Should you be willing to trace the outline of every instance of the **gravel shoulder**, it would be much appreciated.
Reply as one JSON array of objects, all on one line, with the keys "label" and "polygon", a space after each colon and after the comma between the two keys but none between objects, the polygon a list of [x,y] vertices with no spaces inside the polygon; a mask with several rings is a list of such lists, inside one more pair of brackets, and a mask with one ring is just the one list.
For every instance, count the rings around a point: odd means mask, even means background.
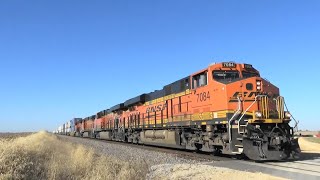
[{"label": "gravel shoulder", "polygon": [[299,143],[300,147],[303,152],[307,152],[320,153],[320,144],[318,143],[311,142],[306,139],[307,138],[301,137],[299,139]]},{"label": "gravel shoulder", "polygon": [[179,164],[186,163],[190,164],[199,163],[201,162],[196,160],[191,160],[178,157],[178,155],[174,154],[170,154],[154,151],[124,145],[120,144],[108,143],[108,141],[87,139],[85,138],[81,138],[65,136],[58,136],[62,140],[84,145],[87,147],[92,148],[96,153],[114,157],[119,159],[119,160],[131,162],[132,161],[137,161],[145,163],[150,167],[154,165],[165,164]]}]

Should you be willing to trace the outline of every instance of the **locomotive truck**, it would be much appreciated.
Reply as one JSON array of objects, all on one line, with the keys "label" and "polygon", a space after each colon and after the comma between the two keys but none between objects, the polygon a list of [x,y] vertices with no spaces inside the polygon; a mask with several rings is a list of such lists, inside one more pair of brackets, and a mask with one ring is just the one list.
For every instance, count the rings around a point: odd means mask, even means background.
[{"label": "locomotive truck", "polygon": [[244,155],[250,159],[258,161],[269,160],[281,160],[293,157],[297,158],[300,151],[297,139],[293,138],[294,128],[290,124],[292,120],[290,112],[286,109],[284,97],[280,96],[279,88],[260,76],[259,71],[249,64],[243,64],[232,62],[214,63],[206,68],[165,86],[160,90],[139,95],[86,118],[77,118],[72,121],[73,130],[72,134],[77,136],[141,144],[160,146],[198,151],[211,152],[215,154]]}]

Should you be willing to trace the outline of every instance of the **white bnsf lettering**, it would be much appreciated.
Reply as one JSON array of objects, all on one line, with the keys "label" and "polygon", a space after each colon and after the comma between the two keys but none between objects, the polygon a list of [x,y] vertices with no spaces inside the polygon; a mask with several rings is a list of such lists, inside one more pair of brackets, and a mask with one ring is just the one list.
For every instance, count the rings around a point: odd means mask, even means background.
[{"label": "white bnsf lettering", "polygon": [[160,105],[148,107],[146,110],[146,113],[153,112],[158,112],[166,109],[167,105],[168,104],[160,104]]}]

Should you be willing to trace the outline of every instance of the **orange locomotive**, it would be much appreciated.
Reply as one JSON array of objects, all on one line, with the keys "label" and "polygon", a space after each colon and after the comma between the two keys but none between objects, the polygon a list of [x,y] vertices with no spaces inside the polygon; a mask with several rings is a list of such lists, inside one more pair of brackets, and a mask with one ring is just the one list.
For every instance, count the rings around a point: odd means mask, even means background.
[{"label": "orange locomotive", "polygon": [[279,160],[298,155],[300,150],[297,140],[293,138],[293,128],[288,124],[291,120],[289,112],[284,110],[284,98],[279,95],[279,89],[268,81],[260,77],[259,72],[249,64],[239,64],[232,62],[225,62],[211,65],[205,69],[165,86],[161,89],[147,94],[143,94],[96,114],[77,123],[83,123],[86,127],[79,133],[83,136],[89,136],[94,138],[145,144],[177,148],[226,154],[244,155],[253,160]]}]

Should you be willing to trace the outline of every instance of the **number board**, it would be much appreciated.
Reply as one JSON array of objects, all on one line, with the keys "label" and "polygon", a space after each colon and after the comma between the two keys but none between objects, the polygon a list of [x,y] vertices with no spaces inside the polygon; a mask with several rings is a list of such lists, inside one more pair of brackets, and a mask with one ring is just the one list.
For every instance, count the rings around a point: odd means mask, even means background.
[{"label": "number board", "polygon": [[244,64],[244,68],[247,69],[252,69],[254,67],[250,64]]},{"label": "number board", "polygon": [[236,66],[236,64],[232,62],[226,62],[222,63],[222,66],[225,68],[235,68]]}]

